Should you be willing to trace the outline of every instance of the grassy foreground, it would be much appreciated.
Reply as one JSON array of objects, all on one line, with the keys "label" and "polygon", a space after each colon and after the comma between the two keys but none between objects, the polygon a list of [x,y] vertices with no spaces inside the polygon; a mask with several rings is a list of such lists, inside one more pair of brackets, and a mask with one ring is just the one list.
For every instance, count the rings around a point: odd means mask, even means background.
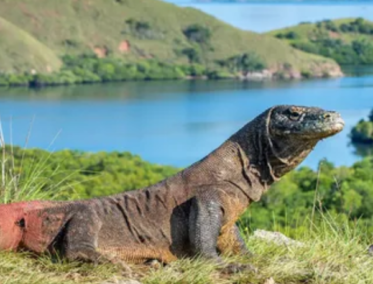
[{"label": "grassy foreground", "polygon": [[[336,217],[332,217],[325,211],[319,211],[311,218],[306,218],[299,226],[301,230],[292,227],[280,226],[273,221],[272,230],[278,229],[286,235],[290,232],[293,238],[303,243],[303,246],[283,246],[253,237],[247,226],[243,225],[241,231],[248,246],[255,257],[243,259],[227,256],[227,261],[253,264],[258,269],[258,273],[246,272],[229,276],[221,274],[213,263],[205,261],[188,259],[177,261],[165,267],[156,269],[138,266],[133,267],[134,273],[130,278],[146,283],[162,284],[167,283],[212,283],[216,284],[235,283],[259,284],[288,283],[299,284],[303,283],[332,284],[373,283],[373,258],[367,254],[367,249],[373,240],[372,235],[367,233],[368,229],[359,222],[341,221],[336,221]],[[2,147],[1,165],[4,169],[1,180],[0,203],[6,203],[17,200],[44,199],[65,199],[67,194],[71,194],[70,186],[63,185],[70,175],[64,169],[63,162],[80,161],[75,158],[71,160],[66,158],[59,160],[60,167],[48,164],[53,154],[35,152],[23,152]],[[0,252],[0,284],[25,284],[90,283],[120,283],[119,281],[129,279],[120,269],[111,265],[96,266],[84,263],[69,263],[63,260],[52,260],[48,255],[36,256],[30,253],[18,253]],[[130,155],[124,159],[130,164],[123,168],[132,167],[136,172],[142,168],[159,173],[161,169],[155,166],[151,167]],[[115,157],[108,156],[109,160],[99,160],[98,164],[104,164],[114,171],[113,164],[107,163]],[[64,180],[51,186],[48,182],[59,175],[64,176]],[[18,154],[21,159],[21,164],[16,163]],[[80,159],[87,160],[87,156],[83,155]],[[49,172],[51,165],[54,172]],[[118,167],[114,172],[121,172]],[[97,155],[91,158],[98,160]],[[1,145],[5,141],[0,139]],[[153,179],[160,179],[157,175]],[[171,174],[166,171],[164,175]]]},{"label": "grassy foreground", "polygon": [[[254,238],[247,235],[245,239],[250,249],[256,255],[251,259],[243,259],[227,258],[228,261],[239,261],[255,265],[258,269],[258,273],[249,272],[229,276],[220,274],[213,264],[205,261],[197,260],[181,260],[159,269],[153,269],[141,267],[134,267],[135,275],[131,277],[144,283],[217,283],[285,283],[323,283],[334,284],[373,283],[373,257],[367,256],[367,239],[363,231],[335,223],[329,217],[324,217],[322,222],[317,228],[313,228],[297,239],[305,244],[300,247],[285,247]],[[130,279],[114,266],[95,266],[88,264],[59,262],[53,263],[47,256],[36,258],[29,254],[0,253],[0,283],[6,284],[61,283],[117,283],[121,280]]]}]

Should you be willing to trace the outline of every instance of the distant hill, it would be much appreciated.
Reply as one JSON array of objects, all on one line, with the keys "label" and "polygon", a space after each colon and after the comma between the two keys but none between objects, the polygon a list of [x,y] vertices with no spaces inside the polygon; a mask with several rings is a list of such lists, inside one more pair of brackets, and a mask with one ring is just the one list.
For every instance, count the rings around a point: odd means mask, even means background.
[{"label": "distant hill", "polygon": [[326,20],[314,23],[302,23],[296,26],[290,27],[269,32],[268,34],[281,39],[297,49],[331,58],[342,64],[373,64],[373,22],[360,18],[355,19]]},{"label": "distant hill", "polygon": [[[53,0],[0,0],[0,17],[18,27],[17,32],[12,33],[13,41],[18,42],[20,49],[26,39],[34,44],[40,42],[38,47],[27,52],[28,56],[23,55],[24,60],[20,62],[0,48],[0,58],[10,57],[6,62],[0,61],[0,70],[23,70],[39,66],[35,61],[39,54],[43,55],[54,69],[60,64],[57,58],[67,54],[72,55],[94,52],[100,57],[115,56],[122,57],[130,61],[153,58],[166,63],[186,64],[193,60],[199,60],[202,65],[213,68],[218,60],[222,60],[245,53],[254,53],[264,60],[271,73],[281,71],[296,77],[305,72],[318,76],[325,75],[341,75],[339,66],[332,60],[309,54],[291,48],[287,43],[267,35],[262,35],[237,29],[202,12],[192,8],[181,8],[176,5],[156,0],[65,0],[61,1]],[[0,29],[0,37],[4,31]]]},{"label": "distant hill", "polygon": [[53,51],[30,35],[16,26],[5,20],[0,17],[0,71],[15,72],[29,71],[33,69],[36,71],[43,72],[54,71],[59,69],[61,65],[61,61],[60,60]]}]

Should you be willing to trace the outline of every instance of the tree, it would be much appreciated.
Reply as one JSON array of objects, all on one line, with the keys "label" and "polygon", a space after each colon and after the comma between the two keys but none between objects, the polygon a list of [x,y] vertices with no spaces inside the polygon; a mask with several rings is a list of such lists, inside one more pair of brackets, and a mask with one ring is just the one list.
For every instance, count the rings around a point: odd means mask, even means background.
[{"label": "tree", "polygon": [[243,54],[240,60],[240,65],[242,66],[242,70],[244,74],[247,74],[249,72],[260,71],[264,69],[265,68],[265,64],[263,61],[260,57],[253,53],[247,53]]},{"label": "tree", "polygon": [[206,43],[210,40],[211,36],[211,33],[209,29],[198,24],[194,24],[187,27],[187,28],[183,30],[183,32],[186,38],[190,41],[196,42],[200,44],[202,44]]},{"label": "tree", "polygon": [[181,51],[182,54],[188,57],[188,60],[190,64],[195,63],[200,63],[200,56],[199,51],[194,48],[186,48]]},{"label": "tree", "polygon": [[373,109],[372,109],[368,117],[370,122],[373,122]]}]

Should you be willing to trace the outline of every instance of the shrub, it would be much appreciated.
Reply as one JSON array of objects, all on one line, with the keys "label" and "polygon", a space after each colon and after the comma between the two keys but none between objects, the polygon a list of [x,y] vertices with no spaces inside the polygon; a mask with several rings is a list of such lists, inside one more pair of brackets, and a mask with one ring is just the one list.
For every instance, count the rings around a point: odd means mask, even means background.
[{"label": "shrub", "polygon": [[373,122],[373,109],[372,109],[368,117],[369,121],[372,122]]},{"label": "shrub", "polygon": [[29,77],[26,75],[21,75],[11,74],[7,76],[8,85],[13,86],[28,86],[29,82]]},{"label": "shrub", "polygon": [[0,86],[8,86],[9,84],[9,83],[6,77],[4,76],[6,75],[0,75]]},{"label": "shrub", "polygon": [[300,37],[297,33],[293,31],[290,31],[286,33],[280,33],[275,35],[275,37],[279,38],[280,39],[288,39],[292,40],[297,39]]},{"label": "shrub", "polygon": [[326,29],[334,32],[338,32],[338,28],[336,24],[332,21],[330,20],[328,20],[324,22],[324,24]]},{"label": "shrub", "polygon": [[257,55],[258,54],[252,53],[245,53],[243,54],[242,54],[230,57],[228,59],[222,60],[218,60],[217,63],[222,67],[228,68],[232,73],[238,72],[242,72],[245,76],[248,72],[260,71],[266,68],[266,65],[262,58]]},{"label": "shrub", "polygon": [[312,77],[312,73],[308,70],[302,70],[301,72],[301,76],[304,78],[311,78]]},{"label": "shrub", "polygon": [[192,64],[194,65],[190,65],[189,74],[193,76],[202,76],[206,74],[206,70],[204,66],[196,64]]},{"label": "shrub", "polygon": [[196,42],[200,44],[206,43],[210,40],[211,36],[211,33],[209,29],[198,24],[193,24],[184,29],[183,32],[185,36],[189,41]]},{"label": "shrub", "polygon": [[186,48],[181,51],[181,53],[186,56],[187,56],[189,63],[200,63],[200,52],[195,48]]},{"label": "shrub", "polygon": [[209,79],[216,80],[232,78],[233,76],[233,75],[227,72],[220,70],[208,70],[206,74],[208,78]]}]

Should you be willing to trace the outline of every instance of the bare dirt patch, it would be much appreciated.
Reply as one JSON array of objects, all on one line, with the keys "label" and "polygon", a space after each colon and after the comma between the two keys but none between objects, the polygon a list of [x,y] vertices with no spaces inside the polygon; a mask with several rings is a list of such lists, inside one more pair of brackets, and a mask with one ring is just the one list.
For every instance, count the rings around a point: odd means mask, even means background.
[{"label": "bare dirt patch", "polygon": [[103,58],[107,56],[108,51],[107,48],[103,47],[94,47],[93,52],[94,50],[94,52],[99,58]]},{"label": "bare dirt patch", "polygon": [[130,51],[130,45],[129,41],[125,40],[124,40],[122,41],[121,41],[118,47],[118,51],[122,52],[123,53],[131,52]]}]

